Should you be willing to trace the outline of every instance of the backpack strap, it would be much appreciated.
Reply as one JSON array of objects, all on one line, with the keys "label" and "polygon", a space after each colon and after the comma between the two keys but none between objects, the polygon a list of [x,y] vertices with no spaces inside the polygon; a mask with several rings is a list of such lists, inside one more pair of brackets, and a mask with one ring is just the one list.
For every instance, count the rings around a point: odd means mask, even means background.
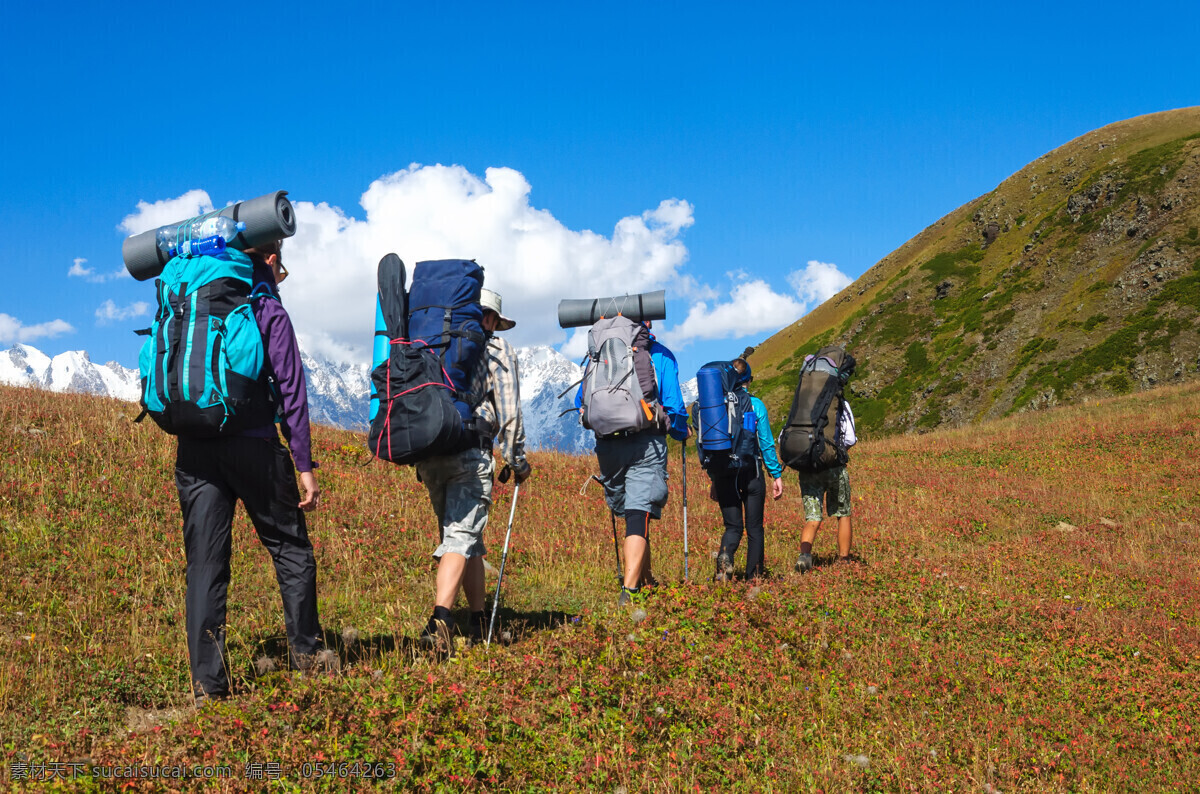
[{"label": "backpack strap", "polygon": [[266,281],[260,281],[254,285],[246,301],[253,301],[259,298],[265,297],[279,301],[280,299],[277,293],[271,287]]}]

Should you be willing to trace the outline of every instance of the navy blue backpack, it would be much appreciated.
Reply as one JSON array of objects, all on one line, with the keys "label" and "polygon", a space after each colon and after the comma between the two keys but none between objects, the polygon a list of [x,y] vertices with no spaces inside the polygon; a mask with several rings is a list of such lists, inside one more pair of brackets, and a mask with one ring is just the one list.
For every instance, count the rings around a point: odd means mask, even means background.
[{"label": "navy blue backpack", "polygon": [[730,361],[715,361],[702,366],[697,374],[699,398],[691,407],[691,421],[696,433],[696,444],[701,466],[713,476],[754,464],[759,456],[757,437],[757,417],[753,410],[749,394],[739,387],[741,377]]},{"label": "navy blue backpack", "polygon": [[404,291],[405,271],[402,260],[390,253],[379,263],[375,354],[371,382],[371,402],[368,447],[378,457],[401,465],[419,462],[432,457],[456,453],[481,443],[472,412],[484,395],[470,392],[470,377],[484,354],[487,338],[483,330],[480,298],[484,270],[472,260],[440,260],[417,262],[409,292]]}]

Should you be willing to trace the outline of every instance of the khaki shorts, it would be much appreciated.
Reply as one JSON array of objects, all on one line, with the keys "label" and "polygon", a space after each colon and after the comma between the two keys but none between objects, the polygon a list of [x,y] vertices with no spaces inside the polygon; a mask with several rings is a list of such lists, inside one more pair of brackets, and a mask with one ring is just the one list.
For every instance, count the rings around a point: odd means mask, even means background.
[{"label": "khaki shorts", "polygon": [[816,473],[800,473],[799,477],[806,522],[821,521],[824,509],[831,517],[847,517],[851,515],[851,492],[848,471],[844,465]]},{"label": "khaki shorts", "polygon": [[490,452],[477,449],[469,449],[461,453],[429,459],[417,464],[417,471],[426,487],[441,529],[441,543],[432,555],[440,559],[444,553],[455,553],[467,558],[486,555],[486,550],[482,538],[488,519],[493,481],[494,459]]}]

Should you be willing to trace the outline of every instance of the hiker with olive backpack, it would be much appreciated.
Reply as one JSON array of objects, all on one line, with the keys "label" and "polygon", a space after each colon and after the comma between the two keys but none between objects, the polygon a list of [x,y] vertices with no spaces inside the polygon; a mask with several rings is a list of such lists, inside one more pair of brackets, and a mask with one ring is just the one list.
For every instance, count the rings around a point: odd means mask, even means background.
[{"label": "hiker with olive backpack", "polygon": [[801,550],[795,566],[797,572],[804,573],[814,568],[812,545],[821,523],[823,511],[837,519],[838,563],[852,563],[851,491],[847,466],[849,459],[848,451],[857,441],[852,410],[844,396],[844,388],[855,370],[855,358],[839,346],[833,345],[824,347],[805,358],[788,418],[779,440],[780,456],[785,465],[797,471],[802,493],[806,522],[802,532]]}]

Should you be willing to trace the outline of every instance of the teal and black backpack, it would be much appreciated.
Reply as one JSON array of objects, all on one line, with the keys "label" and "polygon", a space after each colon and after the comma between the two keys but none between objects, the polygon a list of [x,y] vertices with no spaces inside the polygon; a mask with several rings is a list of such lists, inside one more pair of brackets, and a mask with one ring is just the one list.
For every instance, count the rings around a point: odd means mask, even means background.
[{"label": "teal and black backpack", "polygon": [[253,264],[247,255],[232,248],[219,254],[190,257],[178,256],[168,261],[156,283],[158,308],[139,355],[143,408],[162,429],[175,436],[212,437],[234,434],[273,423],[275,416],[274,392],[263,371],[264,355],[261,333],[252,310],[251,300],[262,297],[277,298],[267,285],[252,283]]}]

